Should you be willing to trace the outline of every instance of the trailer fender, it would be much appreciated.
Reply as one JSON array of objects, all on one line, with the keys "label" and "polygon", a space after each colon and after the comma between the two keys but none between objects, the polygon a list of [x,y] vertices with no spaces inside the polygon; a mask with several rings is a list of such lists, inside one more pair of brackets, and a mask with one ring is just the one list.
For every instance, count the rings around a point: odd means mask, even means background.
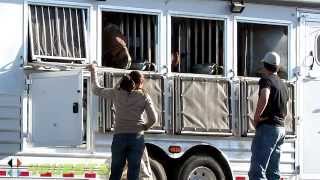
[{"label": "trailer fender", "polygon": [[231,167],[230,162],[225,154],[219,149],[213,146],[206,144],[202,144],[200,145],[193,146],[186,150],[185,152],[181,158],[181,159],[185,160],[194,155],[204,155],[209,156],[215,159],[223,169],[224,172],[228,180],[229,178],[233,180],[233,176]]},{"label": "trailer fender", "polygon": [[230,164],[230,162],[225,154],[219,149],[211,145],[207,144],[196,144],[188,146],[183,145],[182,152],[181,152],[177,154],[170,153],[167,146],[163,147],[159,147],[158,145],[151,143],[146,143],[146,146],[148,150],[149,155],[153,158],[159,161],[164,163],[168,161],[169,160],[181,161],[182,162],[186,160],[190,157],[194,155],[204,155],[209,156],[215,159],[223,169],[225,175],[231,179],[232,179],[233,176],[232,171]]}]

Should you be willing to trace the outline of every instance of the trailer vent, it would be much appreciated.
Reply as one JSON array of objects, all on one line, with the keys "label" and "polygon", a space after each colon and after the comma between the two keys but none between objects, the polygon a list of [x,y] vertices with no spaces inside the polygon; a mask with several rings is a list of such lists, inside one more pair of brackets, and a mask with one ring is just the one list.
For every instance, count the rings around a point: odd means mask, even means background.
[{"label": "trailer vent", "polygon": [[29,8],[29,35],[31,56],[32,60],[39,60],[37,59],[53,61],[54,60],[65,61],[63,60],[76,61],[81,61],[85,60],[87,56],[86,48],[87,40],[86,42],[87,24],[87,10],[83,9],[73,8],[58,7],[52,6],[30,5]]}]

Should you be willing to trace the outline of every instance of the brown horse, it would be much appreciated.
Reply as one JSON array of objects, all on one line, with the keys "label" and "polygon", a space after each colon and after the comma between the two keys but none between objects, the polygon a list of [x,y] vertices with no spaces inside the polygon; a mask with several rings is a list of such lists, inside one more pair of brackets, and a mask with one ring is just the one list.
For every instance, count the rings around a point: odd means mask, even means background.
[{"label": "brown horse", "polygon": [[131,64],[131,57],[129,53],[125,39],[125,38],[121,32],[120,28],[117,25],[113,24],[109,24],[103,29],[102,36],[102,65],[104,66],[118,68],[125,69],[129,69]]}]

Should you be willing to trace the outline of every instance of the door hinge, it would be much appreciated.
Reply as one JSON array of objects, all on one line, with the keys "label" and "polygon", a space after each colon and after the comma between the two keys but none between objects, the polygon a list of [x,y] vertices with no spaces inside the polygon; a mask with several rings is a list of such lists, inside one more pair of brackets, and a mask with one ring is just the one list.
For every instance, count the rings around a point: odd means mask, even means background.
[{"label": "door hinge", "polygon": [[30,79],[26,79],[26,85],[31,85],[32,84],[32,80]]},{"label": "door hinge", "polygon": [[28,94],[29,92],[30,86],[32,83],[31,79],[26,79],[25,82],[25,90]]},{"label": "door hinge", "polygon": [[300,165],[297,165],[295,168],[295,170],[296,174],[300,174]]}]

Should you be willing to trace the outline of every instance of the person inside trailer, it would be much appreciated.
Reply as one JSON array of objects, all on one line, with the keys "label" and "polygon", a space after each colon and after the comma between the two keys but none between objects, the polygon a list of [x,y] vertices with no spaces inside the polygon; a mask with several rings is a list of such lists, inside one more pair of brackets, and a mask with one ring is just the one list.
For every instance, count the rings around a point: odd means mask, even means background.
[{"label": "person inside trailer", "polygon": [[125,36],[123,35],[120,29],[117,25],[109,23],[103,30],[102,33],[103,33],[102,38],[102,65],[108,67],[118,68],[123,69],[129,69],[131,65],[131,58],[127,45]]},{"label": "person inside trailer", "polygon": [[173,51],[171,53],[171,71],[174,72],[180,72],[180,64],[181,62],[180,53],[178,49],[173,49]]}]

